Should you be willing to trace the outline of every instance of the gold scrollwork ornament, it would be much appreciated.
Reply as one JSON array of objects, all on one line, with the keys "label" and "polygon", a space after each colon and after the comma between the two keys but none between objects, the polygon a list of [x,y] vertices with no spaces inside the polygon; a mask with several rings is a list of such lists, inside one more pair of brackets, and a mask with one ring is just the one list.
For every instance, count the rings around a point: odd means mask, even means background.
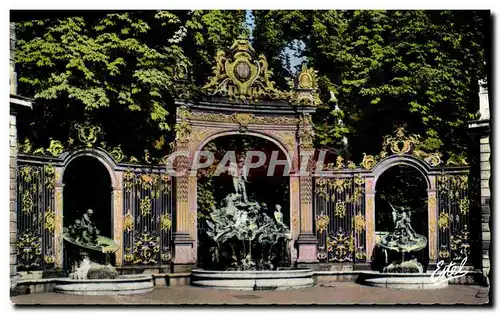
[{"label": "gold scrollwork ornament", "polygon": [[61,142],[60,141],[51,139],[49,147],[47,150],[52,156],[57,157],[61,155],[63,153],[64,149],[64,148]]},{"label": "gold scrollwork ornament", "polygon": [[124,230],[128,231],[132,231],[134,228],[134,219],[130,212],[129,212],[125,215],[124,220]]},{"label": "gold scrollwork ornament", "polygon": [[329,216],[324,214],[322,215],[317,216],[316,221],[316,228],[317,232],[321,234],[327,230],[327,227],[329,223]]},{"label": "gold scrollwork ornament", "polygon": [[73,127],[77,130],[78,134],[78,139],[83,143],[89,148],[93,146],[96,142],[98,137],[101,132],[101,127],[97,125],[93,125],[89,123],[81,124],[77,124]]},{"label": "gold scrollwork ornament", "polygon": [[361,165],[362,167],[367,170],[370,170],[375,166],[376,162],[375,157],[371,155],[366,155],[364,152],[363,155],[364,156]]}]

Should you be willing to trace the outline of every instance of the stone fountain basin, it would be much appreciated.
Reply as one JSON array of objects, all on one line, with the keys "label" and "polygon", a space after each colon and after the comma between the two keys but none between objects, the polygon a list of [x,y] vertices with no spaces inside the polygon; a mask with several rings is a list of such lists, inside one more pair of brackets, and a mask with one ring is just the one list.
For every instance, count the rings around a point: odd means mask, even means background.
[{"label": "stone fountain basin", "polygon": [[430,289],[440,289],[448,287],[448,281],[436,282],[431,279],[431,273],[381,273],[379,274],[363,274],[358,277],[357,282],[361,284],[378,287],[413,290]]},{"label": "stone fountain basin", "polygon": [[53,291],[58,293],[80,295],[120,295],[141,294],[150,292],[154,290],[153,276],[149,274],[149,275],[140,274],[138,275],[122,275],[115,279],[88,279],[84,280],[78,279],[58,279],[54,287]]},{"label": "stone fountain basin", "polygon": [[191,285],[195,286],[218,289],[251,290],[277,290],[298,289],[314,286],[313,273],[312,269],[298,269],[270,271],[221,271],[197,269],[192,271],[191,276]]}]

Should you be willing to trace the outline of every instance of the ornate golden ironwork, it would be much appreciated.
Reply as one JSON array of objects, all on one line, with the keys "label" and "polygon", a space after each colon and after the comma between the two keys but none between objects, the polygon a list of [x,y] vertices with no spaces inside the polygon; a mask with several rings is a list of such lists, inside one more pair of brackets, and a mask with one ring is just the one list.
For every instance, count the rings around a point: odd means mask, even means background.
[{"label": "ornate golden ironwork", "polygon": [[460,230],[450,237],[450,247],[452,255],[454,260],[463,260],[464,258],[469,256],[470,252],[470,247],[469,240],[470,234],[468,230],[466,224],[463,230]]},{"label": "ornate golden ironwork", "polygon": [[134,230],[134,219],[132,215],[129,210],[129,212],[124,216],[124,230],[129,231],[129,232]]},{"label": "ornate golden ironwork", "polygon": [[317,178],[316,181],[316,186],[315,190],[317,195],[327,201],[330,199],[327,188],[328,184],[328,179],[322,178]]},{"label": "ornate golden ironwork", "polygon": [[126,192],[130,192],[132,189],[135,183],[135,176],[134,172],[130,169],[127,169],[124,173],[123,177],[124,179],[124,188]]},{"label": "ornate golden ironwork", "polygon": [[49,164],[44,167],[45,169],[45,187],[50,190],[54,189],[55,185],[55,169],[53,165],[51,164]]},{"label": "ornate golden ironwork", "polygon": [[340,229],[334,234],[330,234],[327,238],[327,249],[330,254],[328,260],[341,262],[353,260],[351,255],[354,250],[354,238],[351,234],[347,234],[342,228],[338,228]]},{"label": "ornate golden ironwork", "polygon": [[81,124],[78,123],[74,125],[74,127],[78,133],[78,139],[89,148],[93,146],[96,142],[100,133],[101,133],[101,127],[97,125],[93,125],[89,123]]},{"label": "ornate golden ironwork", "polygon": [[264,55],[260,55],[258,60],[255,59],[255,52],[251,44],[246,38],[241,37],[234,42],[227,57],[225,51],[218,51],[216,57],[216,64],[213,69],[213,75],[202,89],[211,95],[215,95],[228,96],[230,100],[240,101],[244,102],[247,101],[254,102],[264,98],[279,99],[287,99],[286,94],[277,90],[274,86],[274,82],[271,81],[272,71],[268,69],[268,64]]},{"label": "ornate golden ironwork", "polygon": [[328,215],[323,215],[325,214],[317,216],[316,221],[316,228],[317,232],[321,234],[327,230],[327,227],[329,223],[329,219],[330,219]]},{"label": "ornate golden ironwork", "polygon": [[24,182],[29,183],[31,182],[33,178],[32,173],[33,175],[33,170],[32,166],[28,165],[24,165],[26,166],[22,166],[19,168],[20,170],[19,172],[21,177]]},{"label": "ornate golden ironwork", "polygon": [[30,230],[26,230],[18,235],[16,244],[18,251],[18,258],[17,262],[19,266],[29,269],[35,267],[35,268],[41,266],[41,261],[42,249],[41,247],[42,237]]},{"label": "ornate golden ironwork", "polygon": [[51,139],[50,142],[49,148],[47,150],[52,156],[56,157],[60,156],[63,152],[64,151],[64,147],[60,141]]},{"label": "ornate golden ironwork", "polygon": [[329,186],[337,192],[339,192],[339,193],[344,191],[350,187],[352,183],[352,180],[350,179],[339,179],[335,178],[334,180],[329,180],[328,182]]},{"label": "ornate golden ironwork", "polygon": [[449,226],[450,221],[450,217],[448,213],[441,212],[439,215],[438,219],[438,223],[437,221],[439,228],[441,228],[443,230],[447,229]]},{"label": "ornate golden ironwork", "polygon": [[446,260],[447,259],[451,256],[451,254],[448,250],[446,246],[441,246],[441,249],[440,249],[438,254],[440,259]]},{"label": "ornate golden ironwork", "polygon": [[306,64],[302,63],[302,68],[299,74],[298,73],[296,88],[291,94],[290,92],[291,103],[298,105],[311,106],[316,106],[322,103],[317,93],[315,93],[317,86],[317,72],[312,68],[308,68]]},{"label": "ornate golden ironwork", "polygon": [[19,151],[23,152],[21,153],[29,154],[31,152],[32,148],[32,144],[29,138],[25,138],[24,142],[23,144],[19,143],[18,142]]},{"label": "ornate golden ironwork", "polygon": [[361,165],[364,169],[370,170],[375,166],[376,162],[376,161],[375,157],[371,155],[366,155],[364,152],[363,154],[363,159]]},{"label": "ornate golden ironwork", "polygon": [[466,197],[462,198],[464,199],[459,200],[459,208],[460,212],[462,215],[466,215],[467,214],[469,210],[470,202],[468,198]]},{"label": "ornate golden ironwork", "polygon": [[27,190],[23,192],[21,200],[21,208],[23,212],[30,213],[33,211],[34,204],[31,193]]},{"label": "ornate golden ironwork", "polygon": [[141,216],[145,216],[151,214],[151,209],[152,207],[151,200],[150,198],[146,196],[146,197],[140,200],[140,210]]},{"label": "ornate golden ironwork", "polygon": [[171,229],[172,225],[171,215],[166,213],[164,214],[162,214],[160,218],[160,229],[164,231]]},{"label": "ornate golden ironwork", "polygon": [[356,248],[355,254],[355,258],[358,260],[365,260],[366,258],[366,252],[363,246],[358,246],[360,247]]},{"label": "ornate golden ironwork", "polygon": [[354,229],[357,234],[358,234],[362,233],[365,229],[366,225],[366,220],[364,216],[363,216],[361,212],[359,212],[353,217],[354,225]]},{"label": "ornate golden ironwork", "polygon": [[149,232],[143,232],[136,235],[134,241],[134,247],[133,264],[146,264],[157,263],[157,254],[160,250],[159,243],[159,237]]},{"label": "ornate golden ironwork", "polygon": [[171,259],[172,255],[170,251],[169,250],[161,254],[161,258],[162,262],[167,262],[171,261]]},{"label": "ornate golden ironwork", "polygon": [[56,223],[55,218],[55,212],[48,209],[45,212],[44,217],[44,221],[45,221],[44,225],[45,229],[49,231],[50,232],[54,232]]},{"label": "ornate golden ironwork", "polygon": [[438,176],[438,191],[444,195],[446,195],[452,200],[456,200],[460,198],[460,193],[467,191],[468,187],[468,175],[464,174],[465,175],[458,175],[447,174]]},{"label": "ornate golden ironwork", "polygon": [[319,246],[318,249],[317,256],[318,260],[323,261],[327,259],[328,257],[327,250],[326,252],[325,246]]},{"label": "ornate golden ironwork", "polygon": [[335,216],[342,218],[344,218],[346,214],[346,209],[345,202],[343,201],[337,200],[335,206]]},{"label": "ornate golden ironwork", "polygon": [[54,264],[55,262],[55,257],[52,255],[45,255],[44,258],[45,263],[48,264]]},{"label": "ornate golden ironwork", "polygon": [[123,153],[120,145],[117,145],[119,146],[113,148],[109,153],[114,160],[118,163],[122,161],[125,157]]},{"label": "ornate golden ironwork", "polygon": [[402,154],[409,153],[412,148],[420,142],[420,136],[412,134],[408,136],[406,136],[404,127],[398,127],[394,133],[394,136],[390,135],[386,135],[383,140],[383,150],[387,152],[390,151],[395,154]]}]

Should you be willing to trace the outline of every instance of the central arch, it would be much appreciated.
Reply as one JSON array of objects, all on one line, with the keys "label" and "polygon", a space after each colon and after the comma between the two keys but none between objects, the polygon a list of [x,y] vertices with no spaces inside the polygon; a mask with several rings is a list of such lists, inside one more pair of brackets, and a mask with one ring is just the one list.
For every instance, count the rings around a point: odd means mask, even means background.
[{"label": "central arch", "polygon": [[[198,256],[197,265],[206,269],[215,266],[212,261],[215,244],[206,233],[207,225],[206,221],[210,219],[210,215],[212,211],[212,206],[222,206],[223,200],[228,194],[235,192],[230,173],[224,172],[214,176],[217,166],[224,170],[232,160],[228,160],[226,153],[234,151],[235,163],[240,158],[246,158],[249,151],[258,151],[264,153],[266,157],[264,164],[258,167],[249,169],[246,185],[246,193],[250,202],[256,202],[261,205],[261,212],[272,218],[278,204],[282,209],[283,221],[289,228],[291,215],[290,204],[290,187],[286,172],[284,172],[286,165],[280,164],[275,166],[273,174],[268,176],[271,158],[275,154],[276,160],[284,161],[289,165],[286,159],[286,152],[275,143],[262,136],[256,136],[246,133],[238,133],[230,135],[226,134],[213,137],[212,141],[204,141],[206,144],[198,150],[214,152],[215,161],[212,167],[198,170],[197,181],[197,216],[198,220],[197,245]],[[280,256],[276,261],[280,266],[289,266],[290,260],[290,249],[283,244],[276,254]]]},{"label": "central arch", "polygon": [[253,130],[248,130],[242,133],[239,129],[230,130],[222,131],[210,135],[200,142],[194,151],[198,151],[205,147],[208,143],[220,137],[227,136],[235,136],[240,135],[253,136],[261,138],[269,141],[273,143],[285,154],[288,165],[291,172],[293,171],[293,156],[294,152],[290,151],[280,140],[275,137],[265,133]]}]

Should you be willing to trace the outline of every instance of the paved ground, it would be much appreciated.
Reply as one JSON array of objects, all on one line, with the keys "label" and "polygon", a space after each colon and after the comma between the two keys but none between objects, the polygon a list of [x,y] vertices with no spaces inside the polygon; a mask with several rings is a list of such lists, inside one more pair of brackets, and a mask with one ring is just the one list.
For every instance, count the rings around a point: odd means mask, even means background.
[{"label": "paved ground", "polygon": [[399,290],[364,286],[350,282],[339,282],[304,289],[287,291],[240,291],[218,290],[188,286],[170,287],[158,287],[152,292],[144,295],[126,296],[84,296],[64,295],[56,293],[44,293],[11,297],[12,303],[19,305],[54,304],[192,304],[277,304],[417,304],[486,304],[488,300],[488,290],[484,287],[465,285],[451,285],[444,289],[436,290]]}]

